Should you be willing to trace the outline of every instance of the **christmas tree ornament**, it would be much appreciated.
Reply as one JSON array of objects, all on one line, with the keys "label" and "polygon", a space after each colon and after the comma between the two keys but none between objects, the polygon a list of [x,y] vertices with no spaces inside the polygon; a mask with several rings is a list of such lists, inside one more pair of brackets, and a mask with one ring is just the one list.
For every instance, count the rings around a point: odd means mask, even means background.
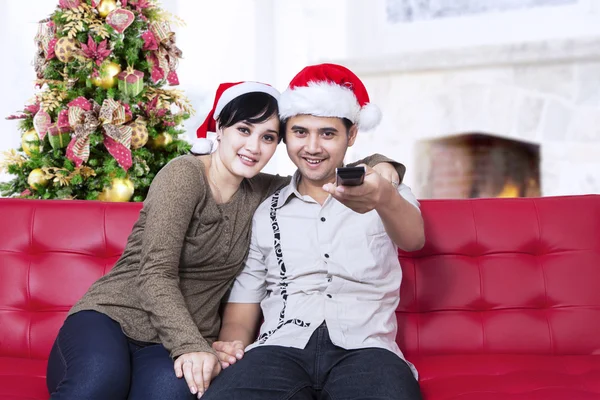
[{"label": "christmas tree ornament", "polygon": [[61,62],[66,63],[72,61],[79,50],[79,46],[77,41],[75,39],[67,37],[61,37],[56,43],[54,50],[55,55]]},{"label": "christmas tree ornament", "polygon": [[38,110],[33,119],[33,124],[34,128],[38,135],[41,140],[43,140],[48,131],[48,130],[52,123],[50,115],[44,110]]},{"label": "christmas tree ornament", "polygon": [[144,9],[153,7],[152,1],[148,0],[129,0],[129,6],[135,9],[136,11],[141,13]]},{"label": "christmas tree ornament", "polygon": [[70,142],[71,138],[70,130],[68,131],[62,131],[55,123],[48,129],[48,137],[51,147],[56,150],[61,149],[67,147]]},{"label": "christmas tree ornament", "polygon": [[79,7],[80,3],[80,0],[59,0],[59,6],[64,9],[70,9]]},{"label": "christmas tree ornament", "polygon": [[21,138],[21,145],[24,152],[30,157],[32,156],[32,150],[36,150],[40,153],[43,149],[42,144],[38,135],[35,129],[31,129],[23,134]]},{"label": "christmas tree ornament", "polygon": [[87,99],[76,99],[75,102],[81,106],[72,105],[69,109],[69,122],[75,132],[67,148],[66,157],[78,167],[88,160],[90,152],[90,135],[101,125],[104,135],[103,142],[106,149],[115,159],[121,168],[128,170],[132,164],[130,147],[132,127],[123,125],[127,120],[126,107],[113,99],[105,99],[101,108],[94,100],[90,103],[92,108],[87,112],[79,106],[85,107]]},{"label": "christmas tree ornament", "polygon": [[116,0],[101,0],[96,9],[97,9],[100,17],[105,18],[114,10],[117,9],[117,4]]},{"label": "christmas tree ornament", "polygon": [[94,61],[96,65],[101,66],[106,57],[110,55],[112,51],[107,48],[107,41],[106,39],[97,44],[96,43],[91,36],[88,36],[88,44],[81,44],[81,49],[84,56]]},{"label": "christmas tree ornament", "polygon": [[120,65],[111,61],[105,62],[101,66],[99,76],[92,78],[92,83],[96,86],[106,89],[109,89],[115,87],[118,81],[117,75],[122,71]]},{"label": "christmas tree ornament", "polygon": [[71,132],[72,128],[69,122],[68,117],[68,109],[65,108],[59,112],[58,119],[58,120],[56,124],[57,128],[62,132]]},{"label": "christmas tree ornament", "polygon": [[119,102],[112,99],[105,99],[99,113],[99,119],[102,123],[102,127],[104,132],[104,144],[109,153],[113,156],[121,168],[126,171],[132,166],[132,159],[130,147],[131,141],[132,128],[128,125],[124,125],[127,121],[127,117],[126,108]]},{"label": "christmas tree ornament", "polygon": [[121,34],[134,22],[135,16],[131,11],[119,8],[117,8],[109,13],[106,19],[106,23],[110,26],[116,31]]},{"label": "christmas tree ornament", "polygon": [[98,118],[98,114],[100,107],[95,101],[90,102],[82,96],[68,103],[69,109],[69,124],[74,128],[74,134],[66,150],[66,157],[70,160],[74,162],[77,167],[79,167],[88,160],[90,152],[90,135],[97,129],[100,124]]},{"label": "christmas tree ornament", "polygon": [[158,150],[158,149],[162,149],[166,148],[166,146],[172,143],[173,139],[172,135],[166,132],[160,134],[155,138],[150,138],[148,141],[148,145],[150,148]]},{"label": "christmas tree ornament", "polygon": [[126,70],[122,72],[117,76],[118,80],[118,87],[121,92],[126,95],[131,96],[136,96],[142,92],[144,87],[144,80],[143,82],[144,73],[140,71],[134,70],[130,65]]},{"label": "christmas tree ornament", "polygon": [[40,168],[36,168],[31,171],[28,177],[27,182],[31,188],[35,190],[37,186],[38,187],[44,187],[48,184],[49,180],[46,177],[46,176],[45,172],[41,169]]},{"label": "christmas tree ornament", "polygon": [[132,127],[131,145],[131,149],[134,150],[143,147],[148,141],[148,133],[147,126],[145,120],[141,118],[137,118]]},{"label": "christmas tree ornament", "polygon": [[127,178],[114,178],[111,183],[110,187],[104,189],[98,196],[98,200],[102,201],[113,202],[128,202],[133,195],[134,191],[134,185],[132,181]]},{"label": "christmas tree ornament", "polygon": [[35,38],[35,42],[42,58],[39,63],[43,63],[47,60],[54,58],[55,54],[54,50],[58,38],[56,38],[56,27],[53,21],[49,20],[44,20],[39,23],[38,27],[38,31]]},{"label": "christmas tree ornament", "polygon": [[150,50],[150,46],[154,46],[155,41],[158,49],[151,52],[146,55],[146,59],[151,68],[151,78],[154,83],[157,83],[163,79],[167,79],[168,83],[172,86],[180,84],[178,78],[176,71],[178,63],[178,59],[182,57],[182,51],[175,45],[176,40],[175,33],[171,31],[168,23],[163,21],[159,22],[154,22],[150,23],[150,31],[153,36],[147,35],[144,38],[144,48]]}]

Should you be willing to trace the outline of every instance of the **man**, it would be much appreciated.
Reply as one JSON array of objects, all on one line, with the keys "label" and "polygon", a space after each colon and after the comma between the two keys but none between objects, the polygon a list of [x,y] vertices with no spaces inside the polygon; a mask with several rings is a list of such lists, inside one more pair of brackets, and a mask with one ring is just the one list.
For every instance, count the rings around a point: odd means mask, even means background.
[{"label": "man", "polygon": [[[357,76],[341,65],[323,64],[305,68],[292,81],[280,99],[280,113],[287,152],[298,169],[291,184],[274,194],[259,206],[254,216],[250,252],[243,271],[232,288],[224,314],[220,341],[213,345],[226,369],[213,382],[203,397],[207,399],[411,399],[421,399],[414,367],[405,360],[395,341],[397,329],[395,313],[398,303],[402,273],[397,256],[397,247],[409,251],[420,249],[424,242],[424,231],[418,203],[407,186],[391,184],[369,168],[362,185],[355,187],[335,187],[336,168],[341,167],[348,147],[354,144],[358,129],[374,129],[381,117],[379,110],[370,103],[366,89]],[[264,318],[257,341],[255,331],[262,307]],[[398,165],[399,175],[403,176],[404,166]]]}]

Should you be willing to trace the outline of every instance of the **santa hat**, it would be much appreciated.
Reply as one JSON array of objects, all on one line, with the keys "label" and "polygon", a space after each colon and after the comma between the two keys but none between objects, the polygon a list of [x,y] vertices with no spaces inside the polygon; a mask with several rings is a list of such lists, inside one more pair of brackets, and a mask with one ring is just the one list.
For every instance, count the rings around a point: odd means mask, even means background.
[{"label": "santa hat", "polygon": [[325,117],[347,118],[362,130],[369,130],[375,128],[381,120],[381,110],[375,105],[370,103],[367,91],[361,80],[350,70],[340,65],[332,64],[320,64],[306,67],[292,79],[288,88],[281,95],[279,102],[279,113],[282,120],[298,115],[303,114]]},{"label": "santa hat", "polygon": [[216,121],[224,107],[230,102],[240,96],[249,93],[265,93],[278,100],[280,95],[278,91],[270,85],[258,82],[248,81],[242,81],[244,82],[224,83],[220,84],[216,92],[213,107],[207,116],[204,122],[197,130],[197,136],[199,139],[195,141],[191,151],[196,154],[209,154],[212,147],[212,142],[206,138],[208,132],[217,132]]}]

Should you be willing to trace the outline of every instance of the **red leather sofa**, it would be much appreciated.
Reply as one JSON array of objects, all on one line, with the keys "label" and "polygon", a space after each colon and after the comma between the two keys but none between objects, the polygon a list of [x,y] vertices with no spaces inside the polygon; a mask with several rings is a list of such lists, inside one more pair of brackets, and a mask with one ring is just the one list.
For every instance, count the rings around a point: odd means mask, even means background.
[{"label": "red leather sofa", "polygon": [[[418,253],[400,254],[404,274],[398,318],[399,322],[398,343],[418,369],[425,400],[583,400],[600,399],[600,195],[531,199],[430,200],[421,202],[426,225],[427,245]],[[0,400],[48,399],[45,382],[46,360],[56,334],[69,308],[93,282],[112,267],[121,253],[141,205],[77,201],[43,201],[0,199]]]}]

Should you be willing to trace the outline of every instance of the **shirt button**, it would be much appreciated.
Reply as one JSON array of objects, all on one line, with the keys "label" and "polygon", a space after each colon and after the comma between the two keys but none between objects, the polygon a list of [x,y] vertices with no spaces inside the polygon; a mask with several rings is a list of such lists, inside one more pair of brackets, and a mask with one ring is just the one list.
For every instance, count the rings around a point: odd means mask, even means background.
[{"label": "shirt button", "polygon": [[321,220],[323,222],[327,221],[326,220],[326,218],[325,217],[321,217],[320,221]]},{"label": "shirt button", "polygon": [[331,294],[327,294],[328,299],[329,298],[332,298],[332,295]]},{"label": "shirt button", "polygon": [[324,254],[325,259],[326,258],[329,258],[329,254]]}]

